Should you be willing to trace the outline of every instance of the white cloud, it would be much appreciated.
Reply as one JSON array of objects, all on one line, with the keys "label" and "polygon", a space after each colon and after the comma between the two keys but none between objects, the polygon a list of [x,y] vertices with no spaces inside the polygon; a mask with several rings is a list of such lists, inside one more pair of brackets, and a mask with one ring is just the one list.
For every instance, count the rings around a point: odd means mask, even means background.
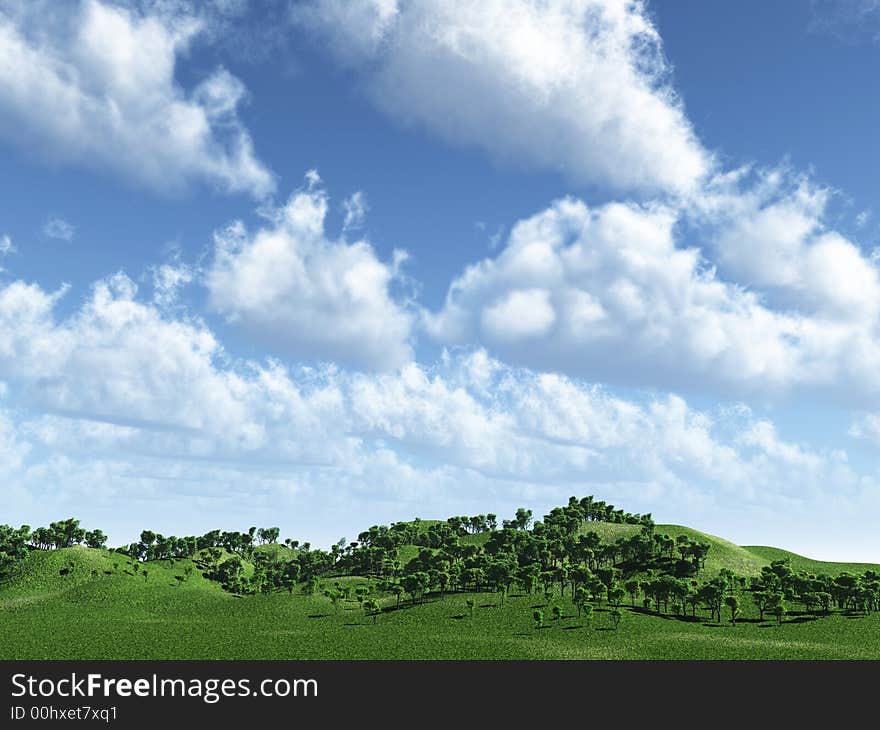
[{"label": "white cloud", "polygon": [[48,219],[43,228],[43,235],[49,238],[69,242],[73,240],[75,233],[75,227],[64,219],[57,217],[52,217]]},{"label": "white cloud", "polygon": [[365,239],[350,243],[343,238],[333,241],[324,230],[328,202],[315,173],[310,174],[307,188],[293,194],[288,203],[274,214],[270,225],[250,234],[239,222],[216,234],[214,258],[205,276],[212,307],[265,341],[273,352],[311,359],[331,359],[372,368],[395,367],[411,357],[410,334],[413,316],[391,295],[390,287],[398,274],[399,256],[389,265],[379,260],[371,245]]},{"label": "white cloud", "polygon": [[153,300],[158,307],[167,307],[176,303],[179,290],[192,282],[195,275],[193,268],[177,259],[163,264],[152,269],[152,281],[154,293]]},{"label": "white cloud", "polygon": [[[425,328],[434,339],[447,344],[483,344],[507,360],[532,368],[557,371],[613,383],[738,394],[778,395],[795,388],[829,389],[842,399],[880,399],[880,285],[876,265],[852,243],[821,224],[826,195],[802,181],[789,190],[770,174],[761,187],[710,189],[699,200],[699,210],[682,211],[664,204],[612,203],[592,208],[569,197],[515,225],[502,252],[467,268],[451,285],[442,309],[425,315]],[[684,245],[680,231],[690,225],[690,234],[708,241],[703,251]]]},{"label": "white cloud", "polygon": [[358,191],[343,202],[344,214],[343,231],[354,230],[362,226],[369,208],[366,197],[362,191]]},{"label": "white cloud", "polygon": [[[816,452],[781,438],[773,424],[740,408],[698,411],[674,394],[621,398],[603,388],[560,375],[511,368],[481,350],[448,352],[434,367],[411,363],[381,374],[343,370],[334,365],[311,367],[232,359],[202,321],[139,299],[136,285],[122,273],[98,282],[81,305],[57,305],[65,290],[53,293],[18,280],[0,288],[0,400],[0,464],[9,514],[31,522],[74,508],[81,516],[102,508],[115,515],[121,495],[137,507],[138,529],[169,523],[169,503],[188,513],[199,504],[197,521],[222,518],[230,528],[230,508],[266,511],[267,518],[309,535],[350,528],[413,514],[431,516],[489,510],[504,514],[522,504],[550,506],[572,493],[596,493],[633,508],[685,515],[705,529],[732,507],[751,516],[783,507],[806,514],[820,502],[838,516],[871,504],[874,477],[853,471],[842,454]],[[196,528],[176,522],[165,531]],[[308,521],[296,516],[308,505]]]},{"label": "white cloud", "polygon": [[825,225],[823,218],[833,191],[817,185],[805,176],[794,176],[783,169],[760,172],[752,183],[710,188],[698,201],[699,213],[715,231],[709,235],[708,252],[724,274],[742,286],[761,290],[770,304],[778,308],[792,308],[829,318],[873,322],[880,306],[880,282],[875,264],[864,256],[856,245]]},{"label": "white cloud", "polygon": [[488,332],[491,337],[501,340],[512,340],[516,341],[545,335],[555,322],[556,314],[550,299],[551,294],[547,289],[534,288],[525,290],[519,289],[508,292],[491,305],[483,309],[481,327]]},{"label": "white cloud", "polygon": [[172,25],[167,16],[143,14],[96,0],[83,0],[58,6],[46,2],[13,3],[0,10],[0,135],[62,162],[104,167],[161,191],[177,191],[196,181],[206,182],[225,191],[267,195],[274,187],[272,176],[254,154],[252,142],[236,113],[245,93],[242,83],[220,68],[188,93],[175,80],[175,63],[201,29],[197,20],[180,18]]},{"label": "white cloud", "polygon": [[854,438],[868,441],[875,445],[880,445],[880,414],[876,413],[863,413],[855,417],[847,433]]},{"label": "white cloud", "polygon": [[454,142],[482,147],[501,160],[562,171],[578,183],[598,183],[616,188],[687,193],[713,164],[698,141],[668,80],[670,69],[663,56],[661,42],[642,2],[630,0],[509,0],[412,2],[407,0],[312,0],[294,6],[294,20],[319,36],[342,63],[362,68],[369,96],[380,109],[403,122],[420,124]]},{"label": "white cloud", "polygon": [[16,249],[12,242],[11,237],[7,234],[3,234],[0,238],[0,256],[5,256],[16,251]]}]

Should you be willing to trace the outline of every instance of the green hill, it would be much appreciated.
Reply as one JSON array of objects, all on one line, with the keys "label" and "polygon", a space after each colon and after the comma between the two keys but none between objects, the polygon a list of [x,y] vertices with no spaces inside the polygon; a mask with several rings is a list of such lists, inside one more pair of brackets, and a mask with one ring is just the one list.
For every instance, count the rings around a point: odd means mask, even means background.
[{"label": "green hill", "polygon": [[[494,593],[433,594],[414,606],[406,598],[398,609],[395,596],[380,597],[383,611],[375,623],[354,599],[334,604],[322,593],[324,588],[370,584],[370,579],[355,577],[324,577],[315,593],[279,591],[264,595],[233,595],[203,577],[192,560],[165,560],[140,563],[112,551],[77,547],[49,551],[32,551],[15,575],[0,585],[0,659],[578,659],[599,658],[650,659],[880,659],[880,613],[862,614],[836,610],[823,619],[794,607],[782,622],[760,619],[748,593],[741,595],[741,613],[736,625],[708,621],[704,611],[688,617],[646,610],[625,598],[619,629],[613,628],[607,603],[596,605],[591,622],[584,621],[571,601],[570,591],[547,598],[541,593],[511,592],[505,599]],[[755,575],[773,560],[787,557],[796,570],[830,574],[880,569],[876,564],[818,562],[777,548],[743,546],[679,525],[657,525],[656,531],[675,537],[682,535],[710,543],[704,576],[726,568],[743,575]],[[610,541],[637,533],[640,526],[596,522],[584,526]],[[255,550],[284,557],[290,549],[281,545],[264,545]],[[532,614],[540,608],[546,615],[544,627],[536,628]],[[487,533],[462,537],[463,543],[482,544]],[[550,618],[553,604],[564,609],[560,620]],[[401,556],[417,554],[416,546],[404,546]]]},{"label": "green hill", "polygon": [[[655,532],[675,538],[681,535],[708,543],[710,547],[704,570],[713,575],[726,568],[740,575],[750,576],[759,575],[762,567],[771,563],[770,559],[766,559],[724,539],[683,526],[662,524],[655,526]],[[589,522],[582,527],[581,532],[596,532],[605,542],[611,542],[637,534],[642,529],[639,525],[596,522]]]},{"label": "green hill", "polygon": [[829,562],[810,559],[782,549],[763,546],[749,546],[742,548],[759,559],[764,561],[768,564],[775,560],[789,560],[794,570],[816,574],[837,575],[843,572],[856,573],[863,573],[870,570],[880,573],[880,564],[864,563]]}]

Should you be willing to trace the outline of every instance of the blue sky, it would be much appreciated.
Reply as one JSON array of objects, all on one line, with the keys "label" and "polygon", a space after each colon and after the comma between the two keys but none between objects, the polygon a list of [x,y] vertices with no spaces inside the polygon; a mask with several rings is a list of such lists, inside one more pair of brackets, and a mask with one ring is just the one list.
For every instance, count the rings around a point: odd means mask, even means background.
[{"label": "blue sky", "polygon": [[126,542],[146,527],[168,534],[278,523],[284,534],[326,545],[377,522],[533,507],[538,513],[576,494],[592,494],[666,522],[690,524],[744,544],[774,544],[821,558],[880,560],[880,545],[871,528],[880,507],[880,286],[875,131],[880,110],[871,86],[879,54],[880,8],[873,1],[757,3],[585,0],[483,2],[170,0],[43,2],[0,1],[0,443],[5,522],[37,524],[73,514]]}]

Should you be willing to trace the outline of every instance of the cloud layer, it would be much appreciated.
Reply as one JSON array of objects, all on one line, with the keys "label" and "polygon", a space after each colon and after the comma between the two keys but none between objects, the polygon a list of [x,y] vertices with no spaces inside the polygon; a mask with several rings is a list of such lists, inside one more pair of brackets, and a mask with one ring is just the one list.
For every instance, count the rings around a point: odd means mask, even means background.
[{"label": "cloud layer", "polygon": [[512,508],[526,501],[544,503],[584,490],[634,502],[640,508],[716,514],[720,505],[736,503],[741,511],[772,512],[781,506],[806,510],[832,484],[841,510],[854,510],[877,492],[874,480],[851,469],[842,453],[823,453],[783,440],[772,423],[742,408],[709,412],[696,410],[674,394],[624,399],[601,387],[561,375],[511,368],[479,349],[450,352],[432,366],[410,362],[384,374],[230,358],[204,322],[141,299],[133,282],[122,273],[97,282],[89,296],[67,316],[58,316],[63,290],[53,293],[19,280],[0,287],[0,376],[6,384],[0,394],[0,441],[10,506],[24,510],[49,497],[53,504],[102,505],[115,498],[212,501],[250,498],[278,504],[321,496],[319,510],[356,502],[375,509],[460,511],[468,504]]}]

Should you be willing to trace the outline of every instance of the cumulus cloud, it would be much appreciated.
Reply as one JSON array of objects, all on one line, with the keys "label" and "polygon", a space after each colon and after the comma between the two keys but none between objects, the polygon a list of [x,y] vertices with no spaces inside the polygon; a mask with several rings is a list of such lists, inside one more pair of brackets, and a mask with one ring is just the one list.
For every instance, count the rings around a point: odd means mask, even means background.
[{"label": "cumulus cloud", "polygon": [[[11,511],[32,521],[66,504],[92,509],[125,496],[138,505],[201,505],[204,517],[230,514],[224,507],[243,499],[278,523],[279,510],[290,508],[291,522],[311,536],[325,513],[327,529],[338,530],[340,513],[352,510],[351,527],[388,518],[388,510],[433,516],[475,510],[511,511],[522,504],[549,506],[575,492],[600,494],[638,509],[712,517],[734,504],[741,513],[811,508],[833,484],[837,514],[869,503],[874,478],[851,469],[844,454],[819,452],[784,439],[772,423],[742,408],[701,411],[671,393],[621,397],[605,388],[562,375],[510,367],[481,349],[451,350],[432,366],[410,362],[384,373],[231,358],[205,322],[142,298],[133,280],[120,272],[96,283],[84,301],[58,304],[69,290],[47,291],[34,284],[16,280],[0,288],[0,466]],[[308,505],[309,522],[297,522],[294,513]]]},{"label": "cumulus cloud", "polygon": [[776,308],[796,309],[832,319],[857,320],[869,323],[875,319],[880,301],[880,283],[875,263],[863,254],[858,246],[823,222],[833,192],[803,175],[795,175],[784,169],[770,169],[751,175],[746,183],[738,179],[747,175],[747,171],[736,171],[707,189],[696,201],[697,214],[707,226],[706,241],[707,253],[725,276],[743,286],[760,290],[768,303]]},{"label": "cumulus cloud", "polygon": [[381,261],[367,240],[330,239],[324,227],[329,202],[314,171],[308,176],[307,187],[293,194],[286,205],[273,213],[269,225],[250,234],[239,221],[216,234],[214,256],[205,276],[212,307],[265,342],[272,352],[312,359],[328,359],[373,368],[397,367],[411,356],[410,336],[413,317],[405,306],[397,301],[390,290],[398,275],[399,255],[389,264]]},{"label": "cumulus cloud", "polygon": [[164,263],[152,269],[153,301],[160,307],[168,307],[176,303],[179,291],[194,280],[195,274],[194,269],[177,258],[173,261]]},{"label": "cumulus cloud", "polygon": [[60,7],[46,2],[10,3],[0,10],[0,135],[61,162],[106,167],[125,177],[162,191],[176,191],[194,182],[204,182],[228,192],[245,192],[261,197],[273,190],[273,177],[255,155],[251,139],[236,113],[246,93],[242,83],[221,67],[188,92],[175,81],[175,64],[202,27],[194,18],[178,18],[173,25],[166,14],[146,14],[98,0],[80,0]]},{"label": "cumulus cloud", "polygon": [[[443,308],[425,315],[425,328],[438,341],[449,344],[481,343],[508,360],[529,367],[562,372],[608,382],[678,389],[699,389],[730,394],[778,394],[800,387],[832,390],[843,399],[880,398],[880,333],[878,327],[880,288],[876,266],[856,245],[821,224],[827,194],[801,181],[790,190],[771,174],[762,186],[729,188],[729,183],[702,196],[699,213],[661,204],[608,203],[594,208],[568,197],[514,226],[502,252],[469,267],[451,284]],[[685,244],[680,231],[686,225],[706,243],[702,250]]]},{"label": "cumulus cloud", "polygon": [[416,2],[408,0],[308,0],[293,7],[294,20],[317,35],[343,64],[361,69],[369,98],[383,111],[405,123],[417,123],[455,143],[482,147],[498,159],[562,172],[578,183],[596,183],[620,189],[687,193],[712,166],[711,156],[700,145],[669,82],[670,73],[658,34],[641,0],[487,0],[483,2]]},{"label": "cumulus cloud", "polygon": [[43,227],[43,235],[48,238],[69,242],[73,240],[75,233],[75,227],[71,224],[62,218],[56,217],[52,217],[47,220]]},{"label": "cumulus cloud", "polygon": [[13,245],[11,237],[7,234],[3,234],[0,238],[0,256],[5,256],[16,251],[15,246]]}]

